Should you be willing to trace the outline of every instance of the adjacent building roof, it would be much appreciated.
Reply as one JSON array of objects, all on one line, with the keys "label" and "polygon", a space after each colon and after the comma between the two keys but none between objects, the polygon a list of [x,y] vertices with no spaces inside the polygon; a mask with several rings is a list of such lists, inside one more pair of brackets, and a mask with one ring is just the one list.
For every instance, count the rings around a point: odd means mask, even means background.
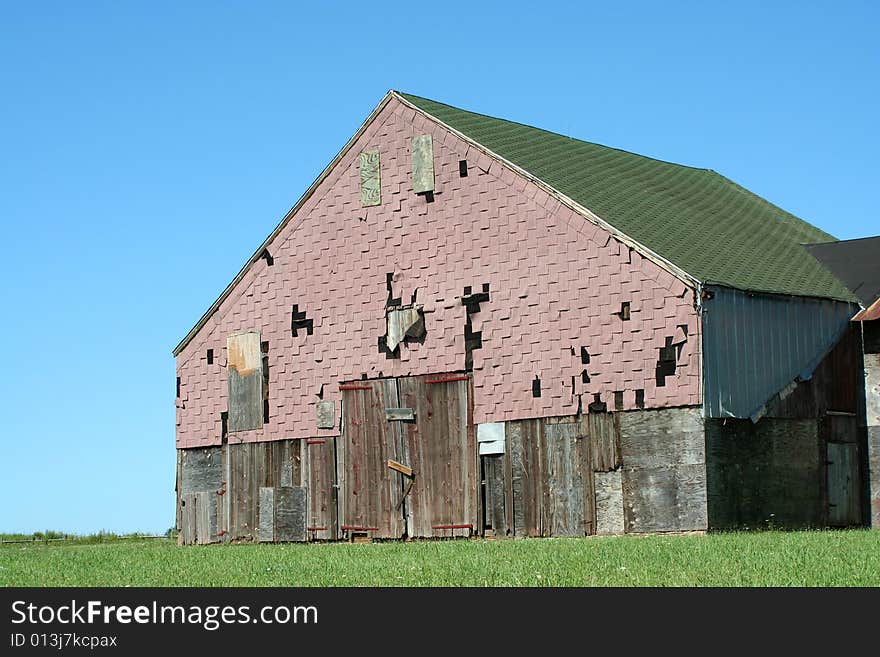
[{"label": "adjacent building roof", "polygon": [[808,245],[807,249],[816,259],[833,273],[861,302],[863,306],[870,306],[880,299],[880,236]]},{"label": "adjacent building roof", "polygon": [[880,320],[880,298],[869,307],[859,312],[853,317],[853,321],[873,321]]},{"label": "adjacent building roof", "polygon": [[679,165],[568,137],[518,123],[474,113],[410,94],[399,94],[416,107],[552,187],[701,282],[723,285],[743,290],[853,300],[847,288],[803,249],[802,244],[833,241],[833,237],[711,170]]}]

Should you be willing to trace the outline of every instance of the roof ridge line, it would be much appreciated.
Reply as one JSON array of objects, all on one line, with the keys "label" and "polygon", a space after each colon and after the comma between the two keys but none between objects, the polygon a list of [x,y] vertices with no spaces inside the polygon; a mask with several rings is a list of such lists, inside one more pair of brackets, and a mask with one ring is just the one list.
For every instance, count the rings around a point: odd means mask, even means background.
[{"label": "roof ridge line", "polygon": [[652,250],[602,218],[590,209],[582,205],[552,185],[495,152],[486,146],[456,129],[434,115],[412,103],[399,92],[392,90],[391,94],[409,108],[426,116],[467,143],[477,147],[486,154],[509,168],[519,175],[543,188],[561,203],[609,233],[614,238],[635,249],[641,255],[686,284],[696,287],[702,284],[701,280]]},{"label": "roof ridge line", "polygon": [[503,121],[507,123],[527,128],[577,142],[649,160],[663,164],[699,171],[717,173],[709,168],[684,164],[646,155],[632,151],[596,142],[581,139],[529,124],[456,107],[442,102],[392,89],[391,92],[404,100],[409,96],[447,107],[454,110],[497,121]]}]

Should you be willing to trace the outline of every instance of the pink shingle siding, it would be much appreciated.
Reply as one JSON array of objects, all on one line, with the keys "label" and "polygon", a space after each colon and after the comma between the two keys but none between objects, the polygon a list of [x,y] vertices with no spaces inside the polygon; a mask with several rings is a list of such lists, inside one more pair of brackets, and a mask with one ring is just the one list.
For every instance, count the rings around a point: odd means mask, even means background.
[{"label": "pink shingle siding", "polygon": [[[597,392],[613,411],[615,391],[623,391],[624,410],[636,408],[636,389],[643,389],[646,408],[700,404],[699,317],[694,308],[693,289],[494,159],[472,147],[431,120],[392,99],[269,246],[274,265],[258,260],[176,359],[182,394],[177,403],[177,446],[182,448],[219,444],[222,412],[226,410],[226,335],[239,330],[259,330],[270,348],[270,421],[260,430],[231,434],[232,442],[336,435],[334,430],[317,430],[315,405],[323,385],[323,399],[335,401],[339,418],[339,382],[362,377],[398,376],[461,371],[464,367],[466,309],[460,301],[465,285],[478,292],[489,282],[490,298],[472,318],[472,331],[482,331],[482,348],[474,351],[474,421],[479,423],[575,413],[582,393],[584,409]],[[389,359],[377,349],[377,339],[385,333],[386,273],[394,272],[393,291],[407,304],[415,291],[425,311],[427,335],[424,344],[402,344],[400,359]],[[432,133],[436,190],[433,204],[411,192],[410,137]],[[381,152],[381,206],[361,207],[358,153],[375,148]],[[666,379],[665,388],[655,386],[655,366],[666,337],[675,337],[679,324],[688,328],[676,374]],[[290,335],[292,304],[314,321],[313,335]],[[631,304],[631,321],[622,321],[617,314],[625,300]],[[541,377],[541,398],[532,397],[532,380]],[[468,177],[458,176],[461,159],[469,161]],[[589,350],[590,365],[581,364],[580,347]],[[214,364],[207,365],[206,349],[214,349]],[[583,369],[589,371],[590,383],[580,382]]]}]

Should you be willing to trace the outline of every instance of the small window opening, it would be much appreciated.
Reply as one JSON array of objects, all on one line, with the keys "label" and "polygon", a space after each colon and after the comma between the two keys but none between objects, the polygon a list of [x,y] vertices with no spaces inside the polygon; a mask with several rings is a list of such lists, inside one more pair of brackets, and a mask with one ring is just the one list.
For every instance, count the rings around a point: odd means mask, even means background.
[{"label": "small window opening", "polygon": [[630,321],[631,313],[630,302],[623,302],[621,305],[621,309],[619,314],[622,321]]},{"label": "small window opening", "polygon": [[214,350],[209,348],[208,350],[207,348],[207,364],[211,365],[214,361]]},{"label": "small window opening", "polygon": [[624,405],[624,395],[623,391],[614,391],[614,404],[616,410],[622,410]]},{"label": "small window opening", "polygon": [[532,382],[532,396],[535,398],[541,398],[541,382],[540,378],[536,375],[534,380]]},{"label": "small window opening", "polygon": [[273,258],[267,249],[264,249],[260,257],[266,261],[267,266],[271,266],[275,263]]},{"label": "small window opening", "polygon": [[635,392],[635,396],[636,406],[639,408],[645,408],[645,397],[644,393],[645,393],[644,389],[637,389]]},{"label": "small window opening", "polygon": [[180,399],[181,393],[181,378],[177,376],[176,381],[176,397]]},{"label": "small window opening", "polygon": [[460,177],[468,177],[468,165],[466,160],[459,160],[459,173]]}]

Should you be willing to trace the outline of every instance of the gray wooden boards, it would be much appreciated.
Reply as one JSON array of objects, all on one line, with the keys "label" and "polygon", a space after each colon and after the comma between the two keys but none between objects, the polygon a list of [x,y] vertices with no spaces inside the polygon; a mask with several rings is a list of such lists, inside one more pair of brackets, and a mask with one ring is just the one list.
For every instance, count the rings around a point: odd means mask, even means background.
[{"label": "gray wooden boards", "polygon": [[[334,540],[340,537],[337,515],[335,440],[328,439],[288,440],[238,444],[178,451],[178,522],[182,543],[232,541]],[[207,495],[216,499],[204,502],[197,498],[195,509],[185,502],[195,493]],[[279,498],[277,490],[302,488],[305,498],[291,497],[285,491]],[[206,525],[201,514],[208,506],[213,518]],[[282,519],[279,531],[277,517],[279,512]],[[206,530],[211,532],[210,539],[205,535]]]},{"label": "gray wooden boards", "polygon": [[512,533],[518,536],[574,536],[592,533],[594,520],[592,479],[585,420],[573,418],[567,422],[544,419],[528,420],[507,423],[506,432],[510,465],[510,497],[513,509],[508,517],[512,524]]},{"label": "gray wooden boards", "polygon": [[207,544],[218,541],[217,514],[217,496],[215,492],[204,491],[185,493],[180,496],[180,542],[184,544]]},{"label": "gray wooden boards", "polygon": [[488,492],[486,514],[496,535],[547,536],[700,530],[707,529],[703,421],[698,408],[590,414],[580,417],[534,419],[506,423],[507,454],[482,458]]},{"label": "gray wooden boards", "polygon": [[317,428],[322,429],[334,429],[336,425],[335,414],[335,402],[331,400],[319,400],[316,404],[316,414]]},{"label": "gray wooden boards", "polygon": [[303,487],[261,487],[259,495],[259,528],[258,537],[261,542],[280,542],[303,541],[308,540],[307,526],[307,489]]},{"label": "gray wooden boards", "polygon": [[434,173],[432,136],[429,134],[414,136],[411,141],[412,169],[413,192],[417,193],[434,192]]},{"label": "gray wooden boards", "polygon": [[223,487],[223,455],[220,447],[209,447],[178,451],[178,477],[177,525],[179,532],[179,542],[183,544],[203,544],[220,541],[220,533],[225,525],[225,508],[222,497],[225,491]]},{"label": "gray wooden boards", "polygon": [[228,380],[228,432],[235,432],[260,428],[263,424],[263,379],[259,332],[244,332],[227,336]]},{"label": "gray wooden boards", "polygon": [[369,150],[360,153],[359,167],[360,179],[360,188],[361,202],[362,206],[376,206],[381,204],[380,161],[380,154],[378,150]]},{"label": "gray wooden boards", "polygon": [[647,411],[620,413],[620,445],[623,458],[622,478],[624,502],[625,528],[627,532],[649,532],[703,530],[707,529],[705,442],[703,422],[699,408],[678,408]]}]

